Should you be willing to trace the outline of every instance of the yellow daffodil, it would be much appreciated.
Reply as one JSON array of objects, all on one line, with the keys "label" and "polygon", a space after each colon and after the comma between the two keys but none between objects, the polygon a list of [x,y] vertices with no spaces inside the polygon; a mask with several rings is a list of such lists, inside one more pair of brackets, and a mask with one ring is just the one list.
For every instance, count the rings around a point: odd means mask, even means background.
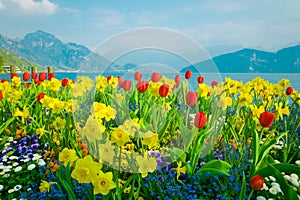
[{"label": "yellow daffodil", "polygon": [[111,189],[112,189],[116,188],[116,184],[113,180],[113,176],[112,172],[110,172],[104,173],[100,170],[97,176],[96,175],[94,179],[93,177],[92,183],[94,187],[94,194],[98,194],[101,193],[103,195],[107,195]]},{"label": "yellow daffodil", "polygon": [[102,92],[104,92],[108,84],[107,82],[107,78],[103,76],[97,76],[96,79],[96,90]]},{"label": "yellow daffodil", "polygon": [[104,133],[106,128],[105,127],[102,123],[101,118],[100,120],[94,115],[90,115],[85,125],[82,129],[80,133],[85,137],[91,142],[95,141],[96,140],[102,140],[103,138],[103,133]]},{"label": "yellow daffodil", "polygon": [[129,134],[126,133],[122,127],[122,125],[120,126],[116,129],[111,132],[111,141],[112,143],[116,143],[118,146],[122,146],[126,143],[131,141],[129,137]]},{"label": "yellow daffodil", "polygon": [[275,113],[277,121],[279,119],[283,119],[283,114],[287,115],[291,114],[290,113],[288,106],[284,106],[283,108],[283,103],[281,102],[279,103],[275,103],[275,112],[277,113]]},{"label": "yellow daffodil", "polygon": [[238,105],[241,106],[249,106],[252,102],[253,98],[251,94],[247,93],[242,93],[239,98],[239,102]]},{"label": "yellow daffodil", "polygon": [[150,131],[149,131],[145,133],[143,138],[142,143],[143,145],[147,145],[150,150],[153,147],[158,145],[158,134],[156,134]]},{"label": "yellow daffodil", "polygon": [[23,123],[25,122],[25,118],[29,118],[30,116],[29,110],[26,106],[25,108],[24,106],[23,111],[20,111],[19,108],[16,109],[13,115],[16,117],[17,116],[21,117],[22,124]]},{"label": "yellow daffodil", "polygon": [[209,87],[205,84],[199,84],[198,86],[197,93],[202,97],[207,97],[209,93]]},{"label": "yellow daffodil", "polygon": [[36,134],[40,136],[38,137],[41,138],[45,133],[45,126],[44,126],[41,128],[36,129]]},{"label": "yellow daffodil", "polygon": [[118,79],[119,78],[115,77],[112,76],[110,80],[109,79],[108,83],[114,90],[116,88],[119,82],[118,83]]},{"label": "yellow daffodil", "polygon": [[170,170],[175,170],[177,174],[177,180],[182,172],[184,175],[186,172],[186,166],[182,167],[181,168],[182,164],[182,161],[180,161],[176,164],[178,165],[177,168],[173,168]]},{"label": "yellow daffodil", "polygon": [[49,192],[50,191],[51,185],[56,184],[56,182],[49,182],[42,180],[42,183],[41,181],[39,188],[41,193],[42,191],[42,193]]},{"label": "yellow daffodil", "polygon": [[19,87],[21,84],[21,78],[19,77],[14,76],[12,80],[12,85],[16,87]]},{"label": "yellow daffodil", "polygon": [[90,183],[94,177],[98,174],[102,167],[102,164],[94,161],[91,155],[89,155],[85,157],[77,160],[76,163],[75,169],[72,171],[71,176],[72,178],[77,180],[80,183]]},{"label": "yellow daffodil", "polygon": [[63,165],[66,166],[67,166],[67,165],[70,161],[71,166],[73,162],[78,159],[78,156],[76,155],[76,151],[73,149],[64,148],[63,151],[62,150],[59,154],[59,161],[62,162]]},{"label": "yellow daffodil", "polygon": [[98,145],[99,159],[102,162],[104,162],[108,164],[112,164],[115,156],[116,154],[116,150],[117,150],[116,146],[114,146],[111,142],[107,141],[106,143]]},{"label": "yellow daffodil", "polygon": [[139,174],[140,172],[143,178],[147,177],[149,171],[151,173],[155,171],[157,166],[157,164],[155,158],[151,157],[147,156],[149,155],[140,156],[140,155],[136,157],[136,160],[139,167],[138,170]]}]

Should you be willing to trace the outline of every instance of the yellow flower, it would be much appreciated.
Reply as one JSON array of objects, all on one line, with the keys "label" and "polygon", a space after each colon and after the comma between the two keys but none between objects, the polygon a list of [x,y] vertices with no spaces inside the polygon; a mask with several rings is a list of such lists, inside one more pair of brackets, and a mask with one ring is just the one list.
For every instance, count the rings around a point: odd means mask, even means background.
[{"label": "yellow flower", "polygon": [[263,112],[265,111],[264,106],[260,105],[262,106],[258,107],[254,104],[250,104],[252,105],[249,105],[249,107],[251,110],[254,117],[258,119]]},{"label": "yellow flower", "polygon": [[162,106],[164,110],[165,108],[166,112],[169,112],[171,109],[170,103],[167,102],[163,102]]},{"label": "yellow flower", "polygon": [[94,161],[91,155],[89,155],[85,157],[77,160],[76,163],[75,169],[72,171],[71,176],[74,179],[78,180],[79,183],[90,183],[94,177],[98,174],[102,167],[102,164]]},{"label": "yellow flower", "polygon": [[209,92],[209,87],[205,84],[200,84],[199,83],[198,88],[196,92],[202,97],[207,97],[207,96]]},{"label": "yellow flower", "polygon": [[133,118],[135,119],[127,119],[123,124],[121,127],[125,133],[127,133],[129,135],[134,136],[137,131],[139,131],[140,127],[139,123],[138,122],[139,119],[137,118]]},{"label": "yellow flower", "polygon": [[21,78],[19,77],[14,76],[12,80],[12,85],[18,87],[21,85]]},{"label": "yellow flower", "polygon": [[29,109],[26,107],[24,107],[22,112],[21,110],[20,112],[19,108],[16,109],[13,116],[17,117],[16,116],[22,117],[21,118],[23,124],[25,122],[25,118],[29,118],[30,116]]},{"label": "yellow flower", "polygon": [[47,82],[49,83],[49,87],[48,87],[50,91],[53,91],[58,92],[60,89],[61,85],[61,81],[57,80],[59,79],[53,78],[52,77],[51,81]]},{"label": "yellow flower", "polygon": [[283,103],[281,101],[278,105],[278,103],[275,103],[275,107],[276,117],[277,121],[280,117],[280,119],[283,119],[283,114],[287,115],[291,114],[290,113],[288,106],[283,107]]},{"label": "yellow flower", "polygon": [[154,172],[156,169],[157,164],[155,158],[151,157],[150,158],[147,154],[143,156],[137,156],[136,159],[137,163],[139,167],[138,172],[141,173],[143,178],[145,178],[148,174],[149,171],[150,173]]},{"label": "yellow flower", "polygon": [[66,166],[68,166],[66,165],[70,162],[71,165],[76,159],[77,161],[78,157],[76,154],[76,151],[73,149],[64,148],[62,152],[59,153],[59,161],[62,162],[63,165]]},{"label": "yellow flower", "polygon": [[56,182],[49,182],[42,180],[42,184],[41,182],[39,188],[41,193],[42,191],[43,193],[48,192],[50,191],[51,185],[56,184]]},{"label": "yellow flower", "polygon": [[82,128],[81,133],[84,136],[91,142],[95,141],[96,140],[102,140],[103,138],[103,133],[104,133],[106,128],[105,127],[102,123],[102,121],[98,119],[95,115],[90,115],[84,127]]},{"label": "yellow flower", "polygon": [[150,131],[146,132],[144,137],[142,141],[143,146],[144,145],[147,145],[149,149],[150,149],[155,146],[158,145],[158,134],[156,134]]},{"label": "yellow flower", "polygon": [[96,79],[96,90],[102,92],[104,92],[108,84],[107,82],[107,78],[103,76],[97,76]]},{"label": "yellow flower", "polygon": [[101,193],[103,195],[107,195],[111,189],[117,188],[116,187],[116,183],[112,180],[113,176],[112,172],[110,172],[104,173],[100,170],[98,175],[92,180],[92,183],[94,187],[94,194],[98,194]]},{"label": "yellow flower", "polygon": [[126,143],[131,141],[129,137],[129,134],[128,134],[123,130],[122,125],[118,127],[118,128],[111,132],[111,141],[112,143],[116,143],[118,146],[122,146]]},{"label": "yellow flower", "polygon": [[118,83],[118,79],[119,78],[115,77],[112,76],[108,83],[109,83],[110,86],[114,89],[117,87]]},{"label": "yellow flower", "polygon": [[179,178],[180,174],[181,173],[185,174],[186,172],[186,166],[182,167],[181,168],[182,164],[182,161],[179,161],[177,168],[173,168],[170,170],[175,170],[177,173],[177,180]]},{"label": "yellow flower", "polygon": [[225,93],[222,95],[221,95],[219,100],[218,101],[217,105],[223,109],[221,110],[226,110],[228,106],[231,106],[232,104],[232,99],[231,97],[227,97],[226,98]]},{"label": "yellow flower", "polygon": [[58,116],[54,122],[55,126],[56,124],[59,130],[63,130],[64,129],[66,124],[66,120],[59,117]]},{"label": "yellow flower", "polygon": [[249,106],[252,102],[253,98],[251,94],[247,93],[241,93],[240,98],[239,96],[239,101],[238,105],[241,106]]},{"label": "yellow flower", "polygon": [[114,156],[115,158],[116,150],[117,150],[116,146],[112,145],[112,143],[108,141],[104,144],[100,144],[98,149],[99,153],[99,160],[103,162],[106,162],[108,164],[112,164],[113,162]]},{"label": "yellow flower", "polygon": [[45,133],[45,126],[44,126],[41,128],[36,129],[36,134],[40,136],[38,137],[41,138]]},{"label": "yellow flower", "polygon": [[281,89],[286,89],[286,87],[290,86],[290,81],[287,79],[282,79],[278,82],[278,86],[279,85]]},{"label": "yellow flower", "polygon": [[75,83],[77,84],[74,84],[73,91],[72,89],[73,95],[76,99],[77,98],[83,96],[85,91],[86,91],[84,87],[82,86],[84,85],[79,84]]}]

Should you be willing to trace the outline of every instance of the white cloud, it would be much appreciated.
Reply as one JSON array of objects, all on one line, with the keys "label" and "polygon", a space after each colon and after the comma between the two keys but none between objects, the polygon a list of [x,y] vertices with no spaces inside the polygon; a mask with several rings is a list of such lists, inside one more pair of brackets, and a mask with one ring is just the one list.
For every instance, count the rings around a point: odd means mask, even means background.
[{"label": "white cloud", "polygon": [[0,10],[4,9],[5,7],[5,6],[2,2],[1,0],[0,1]]},{"label": "white cloud", "polygon": [[31,0],[12,0],[12,2],[16,4],[25,12],[33,14],[40,14],[51,15],[55,13],[58,7],[58,5],[53,3],[48,0],[44,0],[36,2],[37,1]]}]

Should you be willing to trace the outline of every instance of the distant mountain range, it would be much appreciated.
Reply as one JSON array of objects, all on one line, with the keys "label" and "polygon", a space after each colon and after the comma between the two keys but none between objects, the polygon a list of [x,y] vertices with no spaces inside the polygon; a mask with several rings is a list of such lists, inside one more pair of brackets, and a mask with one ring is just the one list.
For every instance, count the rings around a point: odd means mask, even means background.
[{"label": "distant mountain range", "polygon": [[275,52],[269,52],[252,49],[244,49],[231,53],[221,55],[215,57],[210,60],[203,61],[187,67],[182,69],[181,72],[185,72],[186,70],[190,70],[194,72],[202,72],[202,68],[206,72],[210,71],[209,65],[210,67],[214,63],[219,71],[219,72],[224,73],[300,73],[300,45],[290,47],[284,48]]},{"label": "distant mountain range", "polygon": [[109,62],[99,55],[94,53],[86,47],[84,46],[73,43],[64,43],[53,35],[42,31],[36,31],[36,32],[27,34],[23,39],[11,39],[7,37],[0,35],[0,48],[14,52],[18,56],[22,58],[39,64],[43,66],[52,66],[58,70],[78,70],[86,64],[92,64],[96,71],[99,68],[104,68],[107,64]]},{"label": "distant mountain range", "polygon": [[[57,70],[72,70],[87,69],[87,65],[89,71],[106,72],[119,72],[131,70],[137,66],[134,64],[125,64],[124,66],[120,66],[113,64],[108,67],[109,62],[100,55],[94,53],[85,46],[72,43],[64,43],[53,35],[42,31],[35,31],[37,32],[27,34],[23,39],[12,39],[0,34],[0,48],[12,52],[21,58],[40,65],[43,66],[52,66]],[[181,72],[185,72],[187,70],[206,72],[215,71],[210,68],[214,62],[217,67],[219,72],[228,73],[283,73],[300,73],[300,45],[284,48],[275,52],[270,52],[253,49],[243,49],[230,53],[228,53],[213,57],[212,59],[193,64],[182,69]],[[237,48],[237,46],[233,46],[232,49]],[[215,52],[216,55],[221,52]]]}]

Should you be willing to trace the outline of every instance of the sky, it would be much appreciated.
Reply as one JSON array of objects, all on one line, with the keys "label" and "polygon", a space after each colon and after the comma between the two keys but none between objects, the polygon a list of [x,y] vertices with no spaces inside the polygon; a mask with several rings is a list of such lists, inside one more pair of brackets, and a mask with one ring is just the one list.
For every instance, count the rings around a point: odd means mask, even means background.
[{"label": "sky", "polygon": [[300,42],[300,0],[248,0],[191,0],[187,1],[179,0],[155,0],[147,1],[137,0],[119,1],[111,0],[107,1],[91,0],[75,0],[71,1],[53,0],[0,0],[0,34],[7,36],[11,38],[22,37],[28,33],[34,32],[40,30],[53,34],[64,42],[73,42],[84,45],[91,49],[95,48],[98,44],[119,33],[137,28],[150,27],[161,27],[177,31],[193,39],[205,47],[220,45],[226,45],[230,46],[241,45],[244,47],[253,47],[273,51],[292,44]]}]

